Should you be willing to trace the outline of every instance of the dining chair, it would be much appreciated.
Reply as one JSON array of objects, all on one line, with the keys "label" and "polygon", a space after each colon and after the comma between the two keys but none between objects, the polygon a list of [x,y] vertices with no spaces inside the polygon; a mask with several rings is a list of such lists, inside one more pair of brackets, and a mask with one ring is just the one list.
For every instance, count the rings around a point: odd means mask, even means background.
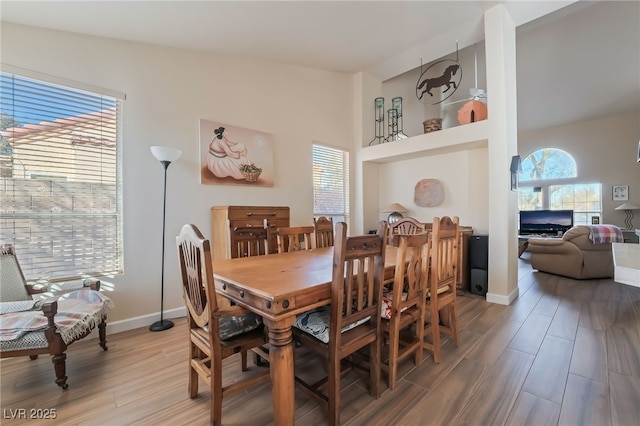
[{"label": "dining chair", "polygon": [[411,217],[404,217],[393,223],[388,225],[388,240],[386,244],[397,245],[397,241],[396,239],[394,244],[393,236],[398,234],[405,235],[420,233],[427,231],[427,225]]},{"label": "dining chair", "polygon": [[269,254],[269,243],[271,235],[267,221],[265,219],[263,227],[237,227],[232,229],[233,236],[232,240],[236,243],[231,248],[231,258],[246,257]]},{"label": "dining chair", "polygon": [[[425,336],[424,347],[433,352],[434,362],[441,363],[441,334],[448,334],[456,347],[459,342],[456,306],[456,282],[458,263],[459,218],[445,216],[441,218],[435,217],[433,221],[433,228],[431,236],[430,253],[429,259],[430,263],[429,281],[427,286],[426,313],[429,322],[424,331]],[[426,339],[431,334],[431,343]]]},{"label": "dining chair", "polygon": [[[348,361],[348,357],[363,348],[368,348],[369,358],[366,370],[369,375],[370,394],[376,398],[380,397],[380,380],[381,326],[380,303],[382,292],[382,280],[384,269],[386,222],[382,221],[379,225],[379,234],[347,237],[347,225],[343,222],[337,223],[334,249],[330,304],[298,315],[292,328],[294,341],[324,358],[327,363],[327,375],[319,380],[312,382],[303,378],[305,371],[295,371],[295,382],[306,394],[326,408],[330,425],[340,425],[340,393],[341,363]],[[352,364],[353,367],[366,367],[358,364]]]},{"label": "dining chair", "polygon": [[397,382],[398,364],[413,354],[416,366],[421,365],[423,357],[423,349],[426,297],[426,286],[428,273],[429,249],[429,233],[421,233],[412,235],[397,235],[399,241],[396,257],[394,277],[391,290],[383,293],[381,313],[382,317],[382,329],[388,348],[388,360],[382,362],[383,370],[387,371],[389,389],[395,389]]},{"label": "dining chair", "polygon": [[282,227],[277,229],[278,249],[279,253],[298,251],[303,250],[308,250],[312,248],[312,242],[311,235],[314,231],[314,226],[300,226],[298,227]]},{"label": "dining chair", "polygon": [[261,317],[237,305],[231,305],[228,299],[217,296],[213,280],[213,271],[209,240],[205,239],[199,230],[195,225],[185,224],[176,239],[183,292],[183,296],[187,310],[187,318],[189,337],[189,370],[188,387],[190,399],[197,397],[200,377],[210,386],[211,401],[210,408],[210,422],[215,425],[221,425],[222,399],[230,394],[241,391],[270,380],[270,370],[261,368],[254,374],[246,373],[223,386],[222,377],[222,360],[240,352],[241,370],[247,371],[247,352],[255,348],[259,350],[268,342],[262,326]]},{"label": "dining chair", "polygon": [[329,217],[321,216],[321,217],[313,219],[314,223],[314,228],[316,243],[316,248],[330,247],[334,246],[334,227],[333,218]]}]

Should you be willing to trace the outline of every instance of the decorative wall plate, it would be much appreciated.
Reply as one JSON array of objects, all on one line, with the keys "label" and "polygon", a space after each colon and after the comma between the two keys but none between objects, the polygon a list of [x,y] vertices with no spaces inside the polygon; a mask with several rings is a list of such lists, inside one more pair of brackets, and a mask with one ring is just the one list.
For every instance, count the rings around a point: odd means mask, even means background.
[{"label": "decorative wall plate", "polygon": [[424,207],[434,207],[440,205],[444,199],[444,188],[440,181],[436,179],[422,179],[416,184],[414,192],[414,202],[417,206]]}]

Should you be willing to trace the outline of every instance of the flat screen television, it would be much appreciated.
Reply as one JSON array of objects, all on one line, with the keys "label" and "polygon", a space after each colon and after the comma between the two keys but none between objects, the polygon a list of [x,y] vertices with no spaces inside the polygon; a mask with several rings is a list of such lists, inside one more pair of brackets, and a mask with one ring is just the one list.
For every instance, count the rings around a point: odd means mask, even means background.
[{"label": "flat screen television", "polygon": [[519,211],[519,234],[524,235],[550,233],[557,233],[558,231],[565,232],[573,226],[573,210],[534,210],[526,211]]}]

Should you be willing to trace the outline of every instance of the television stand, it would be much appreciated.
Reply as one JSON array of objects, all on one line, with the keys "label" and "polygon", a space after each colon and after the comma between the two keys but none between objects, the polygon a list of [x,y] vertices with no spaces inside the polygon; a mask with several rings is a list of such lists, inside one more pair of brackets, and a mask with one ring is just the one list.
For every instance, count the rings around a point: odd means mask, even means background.
[{"label": "television stand", "polygon": [[528,242],[529,238],[562,238],[562,234],[549,234],[543,233],[541,234],[519,234],[518,237],[519,242],[518,249],[518,257],[520,258],[523,253],[527,250],[528,246]]}]

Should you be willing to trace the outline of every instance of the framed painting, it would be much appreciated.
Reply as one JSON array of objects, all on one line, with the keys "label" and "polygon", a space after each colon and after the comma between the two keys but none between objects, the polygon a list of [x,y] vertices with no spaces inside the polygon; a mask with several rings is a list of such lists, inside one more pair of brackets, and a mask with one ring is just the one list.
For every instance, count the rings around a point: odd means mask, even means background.
[{"label": "framed painting", "polygon": [[272,187],[274,182],[273,157],[273,140],[270,134],[263,132],[225,124],[219,122],[200,119],[200,147],[201,184],[221,184]]},{"label": "framed painting", "polygon": [[628,185],[614,185],[612,190],[613,196],[613,201],[627,201],[628,199],[628,189],[629,189]]}]

